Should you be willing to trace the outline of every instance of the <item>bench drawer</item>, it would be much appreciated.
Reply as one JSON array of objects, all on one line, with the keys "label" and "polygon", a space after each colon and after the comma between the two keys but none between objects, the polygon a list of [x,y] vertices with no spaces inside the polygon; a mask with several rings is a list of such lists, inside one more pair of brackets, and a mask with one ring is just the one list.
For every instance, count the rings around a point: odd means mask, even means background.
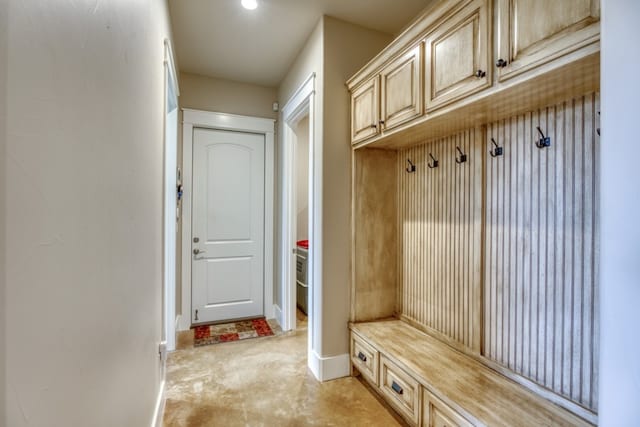
[{"label": "bench drawer", "polygon": [[397,408],[401,415],[414,425],[418,425],[420,406],[420,387],[418,382],[391,361],[381,354],[380,359],[380,389],[390,403]]},{"label": "bench drawer", "polygon": [[423,427],[472,427],[472,424],[427,390],[423,388]]},{"label": "bench drawer", "polygon": [[359,372],[374,384],[378,386],[378,374],[379,354],[377,350],[376,350],[356,334],[351,333],[351,358],[352,362]]}]

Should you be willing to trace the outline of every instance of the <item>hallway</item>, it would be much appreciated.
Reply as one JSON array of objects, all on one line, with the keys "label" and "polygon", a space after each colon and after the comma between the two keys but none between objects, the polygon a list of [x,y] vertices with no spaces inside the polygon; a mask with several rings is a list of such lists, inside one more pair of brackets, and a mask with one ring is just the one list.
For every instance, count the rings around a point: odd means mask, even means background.
[{"label": "hallway", "polygon": [[306,366],[307,331],[304,327],[296,331],[278,336],[254,339],[175,351],[169,356],[164,427],[251,426],[394,426],[401,425],[394,417],[359,380],[349,377],[323,383],[317,382]]}]

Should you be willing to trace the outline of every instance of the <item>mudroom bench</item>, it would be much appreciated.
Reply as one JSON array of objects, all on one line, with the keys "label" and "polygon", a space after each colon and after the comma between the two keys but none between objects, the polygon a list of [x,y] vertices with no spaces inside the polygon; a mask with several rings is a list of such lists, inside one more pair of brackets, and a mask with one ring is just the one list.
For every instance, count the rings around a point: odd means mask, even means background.
[{"label": "mudroom bench", "polygon": [[354,374],[359,373],[410,425],[430,427],[505,426],[590,426],[591,424],[528,390],[515,382],[437,339],[401,320],[385,320],[350,324],[351,336],[351,347],[350,352]]}]

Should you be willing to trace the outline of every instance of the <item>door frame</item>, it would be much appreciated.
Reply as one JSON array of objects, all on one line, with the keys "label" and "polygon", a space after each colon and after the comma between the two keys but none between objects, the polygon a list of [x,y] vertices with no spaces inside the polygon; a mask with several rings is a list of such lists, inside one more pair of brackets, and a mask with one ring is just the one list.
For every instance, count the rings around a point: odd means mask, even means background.
[{"label": "door frame", "polygon": [[322,268],[322,186],[322,155],[321,146],[315,137],[316,130],[315,81],[315,73],[312,73],[286,103],[282,110],[283,132],[282,201],[281,208],[282,234],[281,261],[282,281],[280,285],[282,290],[282,326],[285,331],[296,327],[296,266],[295,257],[297,220],[295,181],[296,173],[296,139],[294,128],[303,117],[309,116],[309,221],[309,252],[307,268],[309,288],[308,299],[308,344],[307,365],[317,379],[322,379],[321,362],[316,350],[320,348],[322,329]]},{"label": "door frame", "polygon": [[[163,112],[164,116],[163,139],[164,144],[163,163],[163,302],[163,333],[160,352],[164,361],[166,351],[174,351],[176,346],[176,313],[177,251],[178,236],[174,234],[175,244],[173,253],[169,252],[168,243],[169,239],[170,221],[173,221],[177,233],[177,210],[173,210],[172,214],[168,213],[168,197],[177,197],[177,190],[176,185],[167,185],[167,181],[175,179],[177,184],[179,119],[178,115],[179,107],[178,98],[180,94],[173,53],[170,41],[165,38],[164,45],[164,67],[165,73],[164,108]],[[175,104],[175,137],[170,140],[168,133],[169,121],[169,115],[168,108],[171,103]],[[168,162],[169,143],[176,154],[175,160],[170,166]],[[176,208],[178,203],[176,199]]]},{"label": "door frame", "polygon": [[189,109],[183,109],[183,169],[182,256],[182,278],[181,282],[182,308],[179,324],[180,330],[187,330],[191,328],[193,315],[192,300],[192,253],[192,205],[193,153],[193,132],[195,128],[253,133],[263,135],[265,139],[265,191],[264,234],[264,317],[269,318],[274,318],[273,295],[273,282],[274,222],[274,140],[275,120],[263,118]]}]

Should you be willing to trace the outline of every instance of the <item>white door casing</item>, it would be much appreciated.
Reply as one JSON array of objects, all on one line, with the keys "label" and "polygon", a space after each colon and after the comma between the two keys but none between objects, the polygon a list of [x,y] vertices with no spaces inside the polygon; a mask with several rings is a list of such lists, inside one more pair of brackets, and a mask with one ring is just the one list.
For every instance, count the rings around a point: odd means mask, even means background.
[{"label": "white door casing", "polygon": [[192,250],[194,249],[192,239],[192,187],[193,165],[193,143],[194,129],[209,129],[226,130],[264,135],[265,148],[264,179],[265,198],[264,221],[264,316],[268,318],[274,318],[273,297],[273,275],[274,187],[274,120],[262,118],[188,109],[183,109],[183,170],[182,229],[182,238],[181,314],[178,324],[179,330],[186,331],[192,326]]},{"label": "white door casing", "polygon": [[192,226],[193,247],[192,268],[192,323],[199,323],[260,316],[264,313],[263,301],[264,293],[264,160],[265,139],[264,135],[212,129],[193,129],[193,175]]}]

